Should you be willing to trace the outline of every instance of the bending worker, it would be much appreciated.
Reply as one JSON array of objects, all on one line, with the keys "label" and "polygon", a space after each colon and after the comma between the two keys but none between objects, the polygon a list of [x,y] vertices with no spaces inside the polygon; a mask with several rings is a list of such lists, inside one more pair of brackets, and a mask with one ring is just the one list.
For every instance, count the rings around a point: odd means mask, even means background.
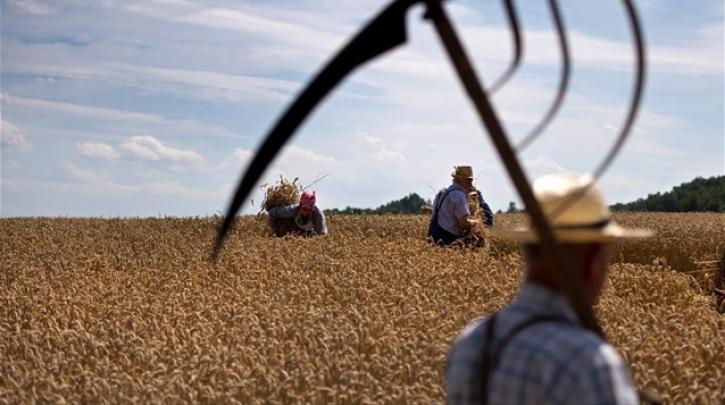
[{"label": "bending worker", "polygon": [[[460,334],[449,355],[446,373],[447,401],[452,404],[488,403],[493,404],[636,404],[638,399],[629,370],[616,350],[601,337],[582,326],[564,293],[559,270],[551,267],[534,231],[530,227],[498,232],[503,237],[522,243],[525,262],[525,277],[517,296],[508,306],[486,319],[473,323]],[[588,307],[594,305],[601,293],[606,280],[609,263],[614,251],[613,242],[649,236],[651,231],[624,229],[614,222],[600,191],[591,176],[555,175],[538,179],[534,185],[534,193],[556,236],[572,269],[580,276],[583,284],[578,286]]]},{"label": "bending worker", "polygon": [[274,207],[268,210],[270,224],[274,231],[276,236],[281,237],[290,234],[294,234],[306,236],[314,236],[318,235],[323,236],[327,234],[326,222],[324,214],[316,205],[316,196],[314,192],[302,192],[299,205],[286,205]]},{"label": "bending worker", "polygon": [[472,192],[476,193],[478,200],[478,204],[481,210],[483,217],[483,222],[485,226],[490,227],[494,226],[494,217],[493,213],[491,209],[484,199],[481,191],[474,187]]},{"label": "bending worker", "polygon": [[433,210],[428,231],[428,235],[435,244],[447,245],[464,236],[464,232],[478,222],[471,215],[468,199],[468,193],[473,191],[473,172],[471,166],[456,166],[451,176],[453,177],[452,184],[438,193],[434,199]]}]

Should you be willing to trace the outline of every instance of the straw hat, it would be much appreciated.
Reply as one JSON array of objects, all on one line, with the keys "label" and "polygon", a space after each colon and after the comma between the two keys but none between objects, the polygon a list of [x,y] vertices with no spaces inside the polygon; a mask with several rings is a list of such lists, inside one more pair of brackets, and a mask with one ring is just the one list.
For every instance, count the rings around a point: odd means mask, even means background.
[{"label": "straw hat", "polygon": [[454,177],[463,178],[467,178],[472,179],[473,177],[473,171],[471,166],[454,166],[454,172],[452,172],[451,176]]},{"label": "straw hat", "polygon": [[[559,175],[546,176],[536,180],[533,186],[534,194],[553,229],[557,240],[564,243],[602,243],[647,237],[652,235],[652,231],[645,229],[626,229],[615,223],[598,185],[590,175]],[[536,231],[530,227],[524,227],[516,229],[496,231],[502,237],[524,243],[536,243],[539,237]]]}]

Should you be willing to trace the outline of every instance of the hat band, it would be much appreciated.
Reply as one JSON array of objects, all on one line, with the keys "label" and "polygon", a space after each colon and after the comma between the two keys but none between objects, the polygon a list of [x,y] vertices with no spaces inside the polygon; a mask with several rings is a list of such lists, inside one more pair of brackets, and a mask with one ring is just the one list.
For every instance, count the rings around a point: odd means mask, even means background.
[{"label": "hat band", "polygon": [[553,227],[558,230],[562,230],[585,229],[598,229],[603,228],[611,222],[612,218],[611,216],[604,219],[604,220],[589,224],[564,225],[557,226]]}]

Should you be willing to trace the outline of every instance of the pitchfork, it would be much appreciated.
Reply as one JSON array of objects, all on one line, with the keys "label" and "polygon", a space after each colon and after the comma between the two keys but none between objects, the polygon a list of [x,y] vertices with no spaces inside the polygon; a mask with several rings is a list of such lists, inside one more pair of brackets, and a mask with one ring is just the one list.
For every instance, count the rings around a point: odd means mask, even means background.
[{"label": "pitchfork", "polygon": [[[581,280],[567,262],[551,228],[534,196],[529,182],[517,158],[516,151],[521,151],[539,136],[557,113],[566,93],[570,74],[570,58],[565,27],[556,0],[547,0],[557,33],[562,63],[558,89],[555,98],[542,119],[515,149],[511,145],[486,91],[477,76],[454,28],[442,4],[443,0],[394,0],[385,8],[346,45],[327,66],[323,68],[285,112],[269,133],[244,173],[221,225],[213,248],[212,259],[216,259],[243,203],[265,170],[283,146],[319,102],[349,74],[359,66],[406,42],[406,13],[414,4],[423,3],[426,7],[424,18],[432,21],[463,86],[489,135],[512,181],[524,204],[552,266],[561,270],[561,275],[569,300],[583,325],[601,336],[603,334],[590,305],[586,304],[581,293]],[[639,108],[644,84],[645,64],[644,42],[637,14],[630,0],[621,0],[633,34],[636,58],[636,74],[630,104],[621,129],[613,145],[592,174],[595,179],[600,178],[617,155],[628,136]],[[503,0],[514,45],[514,57],[504,73],[489,89],[491,93],[503,87],[520,65],[523,51],[522,37],[513,0]],[[583,190],[556,208],[553,217],[561,213],[587,190]],[[645,400],[654,400],[644,395]]]}]

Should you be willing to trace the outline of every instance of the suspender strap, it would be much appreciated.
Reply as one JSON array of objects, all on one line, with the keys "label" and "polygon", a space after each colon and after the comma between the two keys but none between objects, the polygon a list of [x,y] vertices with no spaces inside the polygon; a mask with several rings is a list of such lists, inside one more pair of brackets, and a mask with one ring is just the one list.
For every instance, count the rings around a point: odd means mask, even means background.
[{"label": "suspender strap", "polygon": [[438,224],[440,210],[443,203],[450,193],[454,191],[461,191],[460,189],[454,188],[450,188],[443,192],[439,193],[437,197],[437,202],[434,208],[435,209],[429,225],[427,234],[431,239],[434,244],[443,245],[448,245],[460,237],[460,236],[450,232]]},{"label": "suspender strap", "polygon": [[457,189],[453,188],[449,188],[443,195],[435,208],[434,215],[434,220],[437,221],[437,218],[439,210],[448,194],[453,191]]},{"label": "suspender strap", "polygon": [[497,317],[497,313],[494,313],[487,322],[485,333],[485,346],[483,351],[482,366],[481,397],[483,405],[488,405],[488,388],[490,375],[493,370],[493,359],[495,355],[494,341],[495,325]]},{"label": "suspender strap", "polygon": [[452,191],[459,191],[463,192],[462,190],[455,188],[450,188],[444,193],[442,193],[442,195],[438,203],[434,208],[433,216],[431,220],[431,224],[435,224],[436,226],[440,226],[438,223],[438,217],[440,209],[444,201],[447,197]]},{"label": "suspender strap", "polygon": [[481,385],[481,398],[484,405],[488,404],[489,383],[491,375],[497,366],[504,348],[513,337],[528,327],[538,323],[549,322],[553,322],[571,324],[571,320],[561,315],[537,315],[516,326],[498,342],[495,341],[495,327],[497,314],[495,314],[486,322],[485,339],[485,345],[482,356]]}]

